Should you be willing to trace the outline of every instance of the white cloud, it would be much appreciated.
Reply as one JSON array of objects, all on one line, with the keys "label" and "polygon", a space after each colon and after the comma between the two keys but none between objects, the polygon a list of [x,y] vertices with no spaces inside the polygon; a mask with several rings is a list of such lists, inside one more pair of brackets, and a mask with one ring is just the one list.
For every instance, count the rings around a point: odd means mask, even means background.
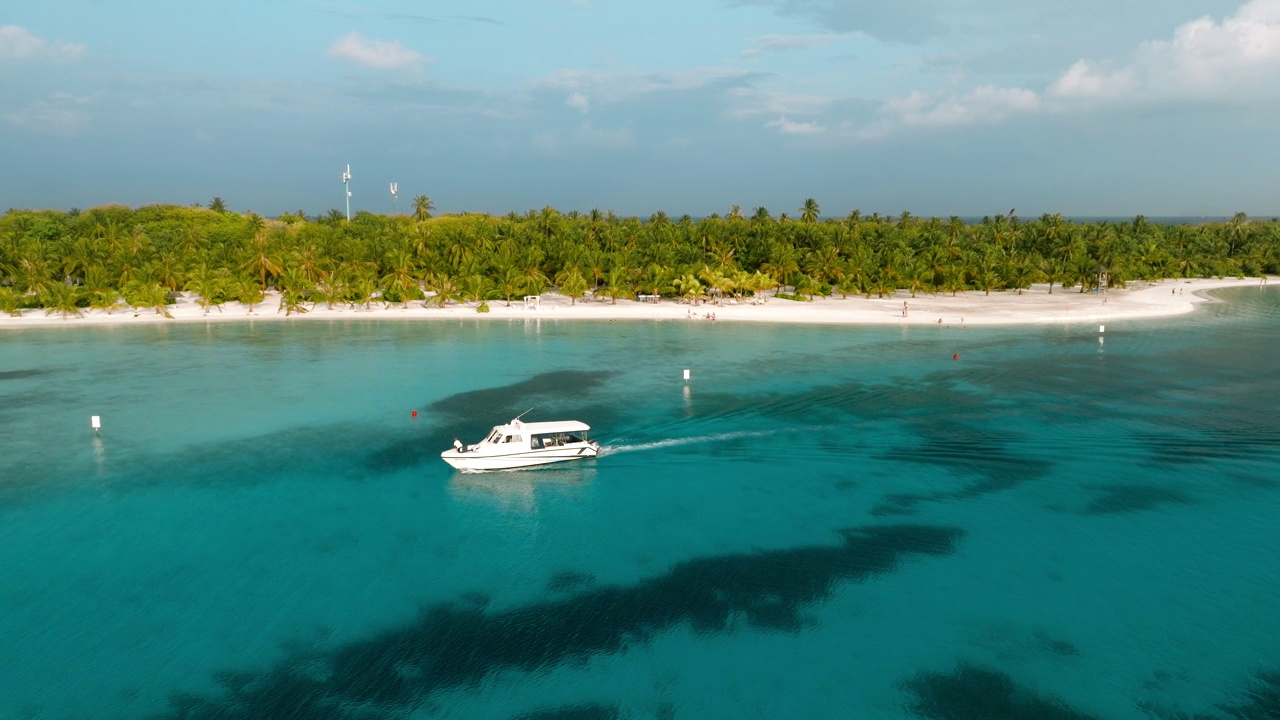
[{"label": "white cloud", "polygon": [[814,122],[795,122],[787,120],[784,116],[765,124],[765,127],[778,129],[782,134],[791,134],[802,135],[815,134],[824,132],[826,128]]},{"label": "white cloud", "polygon": [[1125,69],[1112,72],[1099,71],[1095,65],[1086,60],[1081,60],[1076,63],[1049,87],[1049,93],[1054,96],[1072,98],[1086,97],[1091,98],[1116,97],[1124,95],[1132,90],[1134,82],[1133,71]]},{"label": "white cloud", "polygon": [[376,69],[390,70],[411,68],[422,65],[424,58],[418,53],[402,46],[398,40],[389,42],[367,39],[355,31],[338,39],[326,52],[329,57],[350,61],[361,66]]},{"label": "white cloud", "polygon": [[984,85],[964,95],[928,94],[917,91],[904,97],[891,99],[884,102],[879,112],[895,125],[916,126],[937,126],[987,124],[1000,122],[1015,114],[1033,112],[1041,108],[1040,97],[1033,91],[1022,88]]},{"label": "white cloud", "polygon": [[1049,95],[1066,99],[1223,99],[1280,95],[1280,83],[1275,82],[1280,70],[1280,0],[1251,0],[1220,22],[1206,16],[1179,26],[1170,39],[1150,41],[1139,45],[1129,62],[1111,70],[1087,60],[1078,61],[1049,87]]},{"label": "white cloud", "polygon": [[1196,101],[1243,103],[1280,100],[1280,0],[1250,0],[1219,22],[1207,16],[1177,26],[1170,39],[1141,42],[1126,62],[1110,63],[1082,59],[1074,63],[1040,93],[1027,88],[986,85],[964,92],[917,92],[883,101],[877,112],[877,118],[868,122],[845,121],[836,126],[839,134],[862,140],[882,138],[902,128],[959,126],[1000,123],[1012,117],[1043,113],[1098,111],[1100,104]]},{"label": "white cloud", "polygon": [[0,114],[5,122],[14,127],[42,134],[72,136],[82,134],[88,127],[87,107],[94,102],[93,96],[76,96],[66,93],[58,93],[45,98],[36,100],[19,110]]},{"label": "white cloud", "polygon": [[82,58],[86,53],[86,46],[69,43],[60,40],[50,41],[38,37],[25,28],[17,25],[0,26],[0,60],[27,60],[57,62],[71,62]]},{"label": "white cloud", "polygon": [[590,101],[588,96],[575,90],[568,98],[565,104],[569,107],[577,110],[585,114],[590,112]]},{"label": "white cloud", "polygon": [[760,115],[809,115],[821,112],[831,105],[836,98],[828,96],[789,94],[753,88],[734,88],[728,94],[738,106],[729,113],[731,117],[742,118]]},{"label": "white cloud", "polygon": [[743,51],[742,56],[748,58],[754,58],[780,52],[816,47],[832,41],[843,36],[837,33],[817,33],[802,35],[771,35],[756,37],[752,42],[753,47]]},{"label": "white cloud", "polygon": [[737,80],[750,76],[750,71],[738,69],[714,68],[697,68],[688,71],[639,72],[635,71],[595,72],[567,69],[554,72],[535,83],[535,87],[581,92],[602,102],[616,102],[655,92],[697,90],[718,82]]}]

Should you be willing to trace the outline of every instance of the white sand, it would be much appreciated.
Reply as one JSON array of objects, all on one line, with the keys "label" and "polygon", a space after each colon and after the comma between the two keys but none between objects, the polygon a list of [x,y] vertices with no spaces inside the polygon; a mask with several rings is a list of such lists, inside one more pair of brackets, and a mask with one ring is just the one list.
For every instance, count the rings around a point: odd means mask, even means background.
[{"label": "white sand", "polygon": [[279,306],[279,296],[273,293],[251,313],[240,303],[228,303],[220,310],[211,308],[208,313],[186,294],[174,305],[168,307],[172,320],[150,310],[83,311],[83,317],[46,315],[44,310],[25,310],[20,317],[0,315],[0,329],[58,326],[62,327],[130,324],[265,321],[302,322],[339,319],[416,319],[499,320],[522,319],[669,320],[708,322],[707,314],[714,314],[716,322],[746,322],[888,325],[984,325],[1099,323],[1129,319],[1163,317],[1189,313],[1196,304],[1214,301],[1200,291],[1222,288],[1261,286],[1259,278],[1166,280],[1152,283],[1133,282],[1127,289],[1113,289],[1105,293],[1084,293],[1056,286],[1051,294],[1043,283],[1019,294],[1012,291],[927,295],[900,291],[890,298],[818,298],[809,303],[770,298],[765,303],[702,303],[695,306],[669,299],[658,303],[618,300],[615,305],[607,298],[579,300],[572,304],[569,298],[551,293],[542,295],[540,310],[526,310],[522,302],[489,301],[490,313],[476,313],[475,303],[430,309],[415,301],[406,309],[400,305],[326,309],[323,303],[303,314],[288,315]]}]

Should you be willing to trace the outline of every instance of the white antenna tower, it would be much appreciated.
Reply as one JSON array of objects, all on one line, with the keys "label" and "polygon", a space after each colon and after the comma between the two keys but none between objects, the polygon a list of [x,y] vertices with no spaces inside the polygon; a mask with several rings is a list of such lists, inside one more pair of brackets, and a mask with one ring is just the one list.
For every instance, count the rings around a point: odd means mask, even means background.
[{"label": "white antenna tower", "polygon": [[346,213],[348,223],[351,217],[350,210],[350,202],[351,192],[349,189],[349,184],[351,177],[350,167],[348,163],[342,177],[346,199]]},{"label": "white antenna tower", "polygon": [[392,182],[389,184],[393,210],[393,216],[396,212],[396,200],[398,196],[398,185],[396,182]]}]

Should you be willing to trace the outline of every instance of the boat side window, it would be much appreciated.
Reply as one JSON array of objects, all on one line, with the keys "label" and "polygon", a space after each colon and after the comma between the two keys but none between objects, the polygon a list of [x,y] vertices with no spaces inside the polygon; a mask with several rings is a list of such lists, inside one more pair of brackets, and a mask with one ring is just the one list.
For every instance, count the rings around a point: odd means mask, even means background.
[{"label": "boat side window", "polygon": [[508,443],[512,442],[512,436],[508,435],[507,434],[502,441],[504,443]]},{"label": "boat side window", "polygon": [[531,449],[541,449],[543,446],[543,437],[538,435],[531,436]]},{"label": "boat side window", "polygon": [[584,442],[582,438],[575,434],[571,434],[567,436],[566,443],[577,443]]},{"label": "boat side window", "polygon": [[509,437],[509,441],[516,443],[523,443],[522,435],[517,434]]}]

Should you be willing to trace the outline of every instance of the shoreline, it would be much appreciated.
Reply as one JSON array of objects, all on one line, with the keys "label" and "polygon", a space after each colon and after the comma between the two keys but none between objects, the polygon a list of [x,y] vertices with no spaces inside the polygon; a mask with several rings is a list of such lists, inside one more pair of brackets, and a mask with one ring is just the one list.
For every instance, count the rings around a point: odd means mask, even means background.
[{"label": "shoreline", "polygon": [[1076,324],[1167,317],[1190,313],[1198,305],[1216,301],[1202,292],[1224,288],[1269,286],[1256,277],[1241,279],[1167,279],[1149,283],[1136,281],[1125,288],[1099,293],[1057,288],[1050,294],[1045,284],[1037,284],[1019,294],[1015,291],[1000,291],[987,295],[980,291],[931,295],[900,290],[890,297],[868,299],[862,296],[818,298],[807,303],[769,297],[765,303],[703,303],[692,305],[672,299],[656,303],[619,299],[615,305],[607,298],[581,299],[571,305],[570,298],[549,292],[540,297],[540,309],[526,309],[520,300],[513,300],[509,309],[503,300],[489,301],[490,313],[477,313],[475,304],[426,309],[419,300],[408,306],[374,304],[370,309],[318,306],[303,313],[286,316],[283,309],[277,310],[280,295],[271,291],[251,314],[243,304],[232,302],[206,312],[186,293],[168,309],[173,318],[167,318],[153,310],[124,307],[113,312],[82,310],[82,317],[47,315],[43,309],[23,310],[21,317],[0,315],[0,329],[149,325],[167,323],[279,322],[331,320],[530,320],[675,320],[698,321],[735,322],[893,326]]}]

